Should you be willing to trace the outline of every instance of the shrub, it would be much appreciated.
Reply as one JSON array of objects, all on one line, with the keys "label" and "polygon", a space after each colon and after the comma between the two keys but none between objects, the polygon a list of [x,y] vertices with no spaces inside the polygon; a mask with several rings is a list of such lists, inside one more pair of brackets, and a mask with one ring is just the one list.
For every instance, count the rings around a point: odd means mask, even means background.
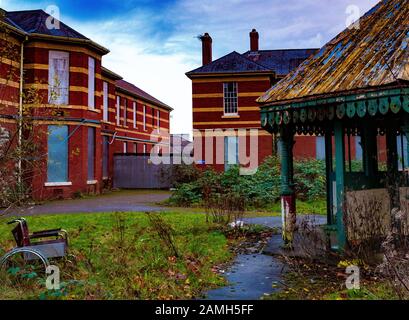
[{"label": "shrub", "polygon": [[[170,203],[179,206],[205,205],[210,203],[214,203],[218,199],[224,198],[232,195],[243,200],[247,209],[252,208],[258,209],[265,208],[276,202],[280,199],[280,163],[278,158],[273,156],[266,159],[260,166],[257,172],[251,176],[244,176],[240,175],[239,167],[232,167],[229,171],[218,173],[211,169],[201,170],[192,166],[179,171],[182,172],[189,172],[189,175],[183,174],[180,175],[178,181],[184,181],[184,183],[179,183],[177,189],[170,199]],[[313,201],[325,197],[326,192],[325,167],[325,162],[318,160],[302,160],[294,162],[294,174],[297,196],[300,200],[309,201]],[[187,177],[191,177],[190,181]]]}]

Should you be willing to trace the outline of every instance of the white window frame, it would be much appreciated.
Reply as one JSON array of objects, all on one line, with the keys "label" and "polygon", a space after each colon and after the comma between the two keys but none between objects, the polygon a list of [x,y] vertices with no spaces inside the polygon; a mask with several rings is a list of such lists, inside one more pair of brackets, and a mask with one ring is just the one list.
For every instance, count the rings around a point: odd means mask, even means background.
[{"label": "white window frame", "polygon": [[128,150],[126,149],[128,149],[127,146],[127,142],[123,142],[123,153],[126,154]]},{"label": "white window frame", "polygon": [[135,128],[136,130],[137,126],[137,105],[136,101],[133,101],[133,128]]},{"label": "white window frame", "polygon": [[122,97],[118,96],[116,98],[116,112],[117,110],[116,115],[117,120],[116,123],[118,127],[120,124],[120,104],[121,98]]},{"label": "white window frame", "polygon": [[147,131],[146,130],[147,128],[146,117],[146,105],[144,105],[143,108],[143,130]]},{"label": "white window frame", "polygon": [[95,108],[95,82],[96,74],[95,70],[96,66],[96,62],[94,58],[90,57],[88,57],[88,105],[89,109],[94,110]]},{"label": "white window frame", "polygon": [[[237,116],[238,114],[238,83],[236,82],[225,82],[227,83],[223,83],[223,105],[224,115],[227,116]],[[233,85],[233,91],[229,91],[228,85]]]},{"label": "white window frame", "polygon": [[109,104],[109,86],[108,82],[104,81],[103,84],[103,120],[108,122],[109,120],[108,106]]},{"label": "white window frame", "polygon": [[[69,94],[70,62],[70,57],[68,52],[61,51],[57,51],[49,50],[49,65],[48,69],[49,73],[49,77],[48,81],[49,85],[48,92],[48,100],[50,104],[61,105],[69,105]],[[58,77],[55,73],[55,66],[53,60],[66,60],[63,76],[62,79],[58,79]]]}]

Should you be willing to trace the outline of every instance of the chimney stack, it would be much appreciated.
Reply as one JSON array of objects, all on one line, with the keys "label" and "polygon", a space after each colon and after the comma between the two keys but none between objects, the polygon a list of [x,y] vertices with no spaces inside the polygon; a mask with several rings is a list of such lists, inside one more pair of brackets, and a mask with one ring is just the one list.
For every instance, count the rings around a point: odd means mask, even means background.
[{"label": "chimney stack", "polygon": [[253,29],[250,33],[250,51],[255,52],[255,51],[259,51],[259,33],[255,30],[257,29]]},{"label": "chimney stack", "polygon": [[200,38],[202,42],[202,56],[203,66],[208,64],[212,62],[212,39],[208,33],[206,33]]}]

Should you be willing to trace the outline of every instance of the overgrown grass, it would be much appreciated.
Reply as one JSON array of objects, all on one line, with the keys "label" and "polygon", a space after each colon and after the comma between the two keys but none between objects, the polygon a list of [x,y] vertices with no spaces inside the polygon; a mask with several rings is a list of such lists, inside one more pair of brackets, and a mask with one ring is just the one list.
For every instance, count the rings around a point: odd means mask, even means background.
[{"label": "overgrown grass", "polygon": [[[327,213],[326,200],[318,200],[309,202],[300,200],[297,200],[297,214],[304,215],[302,214],[313,215],[326,215]],[[281,202],[276,202],[271,205],[264,208],[248,208],[244,214],[244,217],[264,217],[281,216]],[[178,211],[190,213],[205,213],[205,208],[198,205],[191,207],[173,207],[169,201],[165,201],[159,204],[163,205],[168,206],[168,209]]]},{"label": "overgrown grass", "polygon": [[327,264],[305,262],[298,265],[296,269],[289,272],[284,276],[284,281],[273,286],[278,289],[275,293],[264,297],[265,300],[394,300],[399,299],[389,282],[384,279],[370,275],[372,267],[366,266],[361,268],[360,289],[354,289],[350,290],[345,287],[346,276],[345,269],[341,267],[337,267]]},{"label": "overgrown grass", "polygon": [[[204,290],[223,285],[225,280],[211,269],[216,265],[227,262],[232,258],[226,237],[216,226],[207,224],[203,215],[184,213],[166,213],[160,214],[165,222],[171,226],[174,244],[179,252],[179,257],[175,257],[150,223],[145,213],[129,213],[123,214],[108,213],[100,214],[54,215],[27,218],[31,231],[63,227],[68,231],[70,239],[70,257],[63,261],[56,261],[62,272],[63,289],[57,296],[67,299],[188,299],[199,296]],[[43,284],[36,279],[25,279],[23,284],[17,286],[10,282],[0,284],[0,299],[34,299],[50,297]],[[0,220],[0,255],[14,246],[11,233],[11,227],[4,224],[5,220]]]}]

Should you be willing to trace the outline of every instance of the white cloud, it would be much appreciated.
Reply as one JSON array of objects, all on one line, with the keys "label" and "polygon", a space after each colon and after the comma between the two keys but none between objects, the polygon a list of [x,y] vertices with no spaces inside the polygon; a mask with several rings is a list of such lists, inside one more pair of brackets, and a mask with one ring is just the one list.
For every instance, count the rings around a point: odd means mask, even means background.
[{"label": "white cloud", "polygon": [[[194,37],[208,31],[213,38],[214,59],[235,50],[241,52],[247,51],[249,46],[248,32],[256,27],[260,34],[260,49],[320,47],[345,28],[347,17],[346,8],[350,5],[357,5],[363,14],[379,1],[377,0],[261,0],[257,1],[245,0],[179,0],[165,10],[158,11],[157,8],[141,10],[135,4],[135,10],[125,13],[118,18],[92,23],[77,20],[73,17],[66,16],[62,10],[62,20],[93,40],[109,48],[112,52],[104,58],[104,65],[154,96],[175,108],[171,122],[172,132],[179,133],[190,132],[192,125],[191,102],[191,84],[184,74],[201,65],[201,43]],[[47,1],[40,1],[35,4],[21,0],[3,0],[3,6],[8,10],[19,10],[37,7],[45,7],[51,3]]]}]

